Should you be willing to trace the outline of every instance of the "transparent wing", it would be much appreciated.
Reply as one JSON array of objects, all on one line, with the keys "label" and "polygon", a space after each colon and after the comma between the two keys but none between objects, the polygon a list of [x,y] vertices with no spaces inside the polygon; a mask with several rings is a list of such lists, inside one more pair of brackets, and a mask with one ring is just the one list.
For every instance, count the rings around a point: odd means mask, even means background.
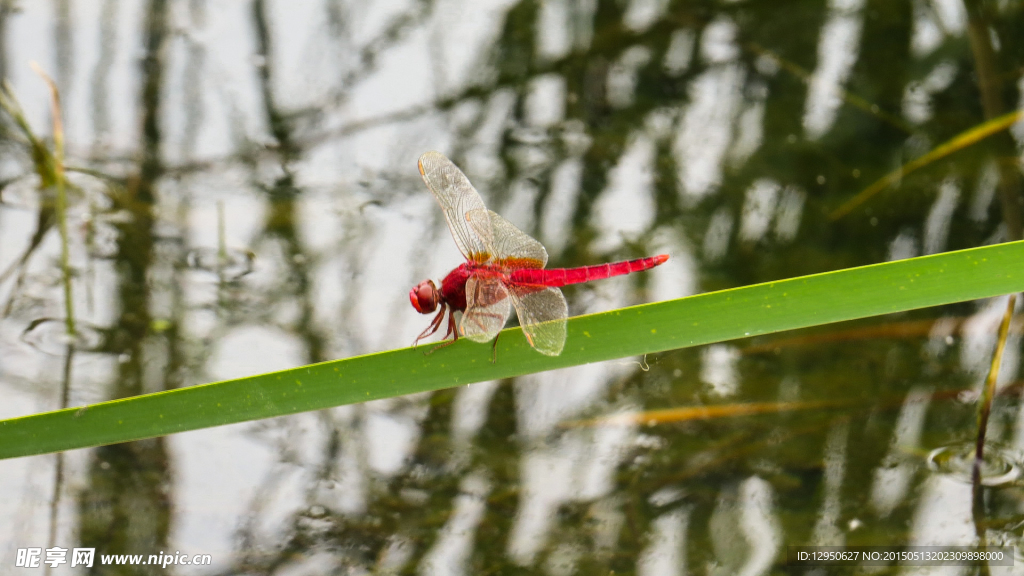
[{"label": "transparent wing", "polygon": [[450,160],[440,153],[431,151],[422,155],[419,160],[419,169],[423,179],[441,206],[450,230],[459,249],[468,261],[482,263],[490,260],[490,247],[492,243],[492,234],[490,226],[479,224],[473,227],[469,223],[469,213],[477,213],[476,219],[487,218],[487,210],[480,196],[464,174]]},{"label": "transparent wing", "polygon": [[467,213],[467,219],[473,229],[482,237],[485,227],[490,227],[490,233],[487,237],[491,238],[488,248],[496,262],[515,269],[524,268],[542,268],[546,265],[548,257],[546,250],[542,244],[517,228],[513,224],[496,213],[488,210],[475,210]]},{"label": "transparent wing", "polygon": [[563,349],[566,339],[566,329],[567,307],[566,300],[559,289],[537,285],[517,285],[509,285],[509,293],[525,335],[533,348],[542,353],[551,356],[558,356]]},{"label": "transparent wing", "polygon": [[476,342],[486,342],[492,340],[504,326],[510,312],[509,292],[498,276],[486,276],[475,274],[468,278],[466,284],[466,297],[467,307],[459,324],[459,334]]}]

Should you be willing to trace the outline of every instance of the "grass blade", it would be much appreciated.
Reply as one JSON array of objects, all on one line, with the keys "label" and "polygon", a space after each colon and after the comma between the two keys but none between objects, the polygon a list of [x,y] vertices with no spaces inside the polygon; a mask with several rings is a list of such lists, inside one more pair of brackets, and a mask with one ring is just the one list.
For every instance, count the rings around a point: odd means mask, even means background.
[{"label": "grass blade", "polygon": [[426,357],[425,348],[396,350],[317,364],[273,373],[105,402],[98,404],[0,421],[0,459],[120,442],[432,390],[606,360],[987,297],[1024,290],[1024,241],[1020,241],[789,279],[574,318],[568,322],[568,340],[561,356],[548,357],[531,350],[518,329],[506,330],[498,345],[498,363],[491,364],[490,345],[464,341]]}]

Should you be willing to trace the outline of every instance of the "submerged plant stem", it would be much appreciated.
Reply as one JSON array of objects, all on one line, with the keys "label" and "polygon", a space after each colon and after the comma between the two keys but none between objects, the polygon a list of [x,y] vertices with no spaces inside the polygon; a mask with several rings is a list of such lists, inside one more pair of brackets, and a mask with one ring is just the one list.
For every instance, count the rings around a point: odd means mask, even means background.
[{"label": "submerged plant stem", "polygon": [[[52,170],[53,182],[57,193],[55,210],[61,242],[61,266],[65,305],[65,323],[68,340],[63,373],[60,408],[65,409],[68,405],[74,350],[74,340],[76,333],[72,286],[72,276],[69,260],[69,242],[67,226],[67,193],[64,169],[64,137],[59,92],[54,81],[33,61],[32,67],[48,85],[51,95],[51,108],[54,144]],[[60,503],[64,482],[64,462],[63,453],[57,453],[54,475],[54,489],[51,502],[49,536],[49,548],[55,546]],[[49,564],[46,572],[48,576],[54,566]]]},{"label": "submerged plant stem", "polygon": [[64,167],[64,141],[61,108],[59,92],[55,83],[34,61],[32,66],[48,85],[51,95],[51,107],[53,127],[54,150],[53,154],[54,162],[53,168],[54,182],[57,194],[56,203],[56,213],[61,242],[61,267],[62,271],[65,305],[65,323],[68,336],[73,341],[76,332],[72,288],[72,276],[69,261],[69,243],[67,225],[67,194]]},{"label": "submerged plant stem", "polygon": [[[984,494],[982,488],[982,467],[984,460],[984,447],[988,421],[991,411],[991,407],[996,391],[996,385],[1001,364],[1001,360],[1014,311],[1016,300],[1016,294],[1011,294],[1000,327],[995,350],[978,409],[978,429],[974,459],[971,476],[972,482],[972,513],[977,535],[982,545],[986,543],[985,532],[983,528],[985,517]],[[987,568],[981,574],[988,574]]]},{"label": "submerged plant stem", "polygon": [[979,402],[978,417],[978,432],[976,442],[976,451],[973,474],[980,477],[980,469],[983,458],[984,444],[989,416],[991,412],[991,406],[996,390],[996,385],[1010,324],[1012,318],[1016,300],[1016,294],[1011,294],[1008,301],[1006,310],[1000,326],[998,338],[986,382]]}]

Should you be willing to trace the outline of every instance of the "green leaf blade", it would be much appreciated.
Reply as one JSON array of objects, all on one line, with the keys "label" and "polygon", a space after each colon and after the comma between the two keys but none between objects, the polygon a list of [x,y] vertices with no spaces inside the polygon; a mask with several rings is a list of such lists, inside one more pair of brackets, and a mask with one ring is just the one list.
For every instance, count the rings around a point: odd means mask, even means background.
[{"label": "green leaf blade", "polygon": [[807,276],[572,318],[568,323],[568,340],[560,357],[540,355],[529,347],[518,328],[503,331],[498,344],[498,363],[491,364],[490,345],[462,341],[426,356],[429,345],[377,353],[270,373],[0,421],[0,459],[129,441],[209,427],[285,415],[596,362],[994,296],[1024,290],[1024,245],[1021,241]]}]

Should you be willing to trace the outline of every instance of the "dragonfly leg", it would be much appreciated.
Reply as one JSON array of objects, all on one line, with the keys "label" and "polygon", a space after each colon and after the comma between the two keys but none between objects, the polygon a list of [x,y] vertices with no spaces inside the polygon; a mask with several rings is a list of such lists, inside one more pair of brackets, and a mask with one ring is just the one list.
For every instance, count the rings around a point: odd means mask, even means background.
[{"label": "dragonfly leg", "polygon": [[[482,329],[486,328],[484,324],[480,321],[479,317],[489,317],[501,320],[505,319],[501,315],[492,313],[477,313],[472,316],[474,322]],[[492,364],[496,364],[496,348],[498,337],[500,334],[500,330],[492,342]]]},{"label": "dragonfly leg", "polygon": [[440,303],[441,308],[439,312],[424,331],[415,339],[413,346],[415,347],[421,339],[427,338],[437,332],[443,320],[446,310],[446,304],[442,302]]},{"label": "dragonfly leg", "polygon": [[[454,316],[454,310],[449,310],[449,320],[447,330],[442,342],[425,353],[426,356],[438,350],[454,344],[459,338],[455,325]],[[450,341],[446,341],[450,335],[454,338]]]},{"label": "dragonfly leg", "polygon": [[496,364],[497,357],[496,348],[498,340],[500,336],[500,332],[498,332],[495,337],[492,344],[492,358],[491,363]]}]

